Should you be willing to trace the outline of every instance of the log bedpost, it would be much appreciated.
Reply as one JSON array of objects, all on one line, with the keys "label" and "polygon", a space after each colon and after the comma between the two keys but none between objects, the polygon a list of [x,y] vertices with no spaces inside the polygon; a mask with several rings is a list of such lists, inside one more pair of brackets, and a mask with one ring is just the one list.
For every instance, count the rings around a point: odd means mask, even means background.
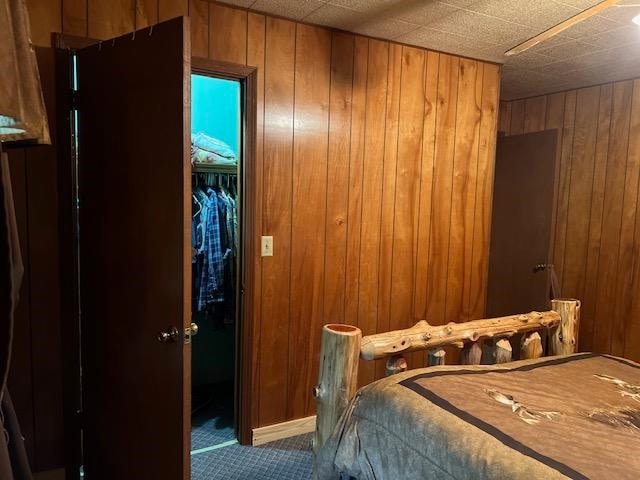
[{"label": "log bedpost", "polygon": [[405,357],[401,355],[395,355],[388,358],[385,365],[385,376],[389,376],[397,374],[406,371],[408,367],[407,362]]},{"label": "log bedpost", "polygon": [[521,359],[536,359],[542,357],[543,353],[542,340],[540,334],[537,332],[533,332],[523,337],[521,348]]},{"label": "log bedpost", "polygon": [[340,417],[357,390],[357,376],[362,334],[361,330],[354,326],[339,324],[328,324],[323,327],[321,343],[321,352],[318,384],[313,391],[317,406],[316,429],[314,441],[314,450],[316,454],[329,437]]},{"label": "log bedpost", "polygon": [[550,343],[550,355],[565,355],[575,353],[577,349],[577,342],[581,302],[574,299],[554,299],[551,303],[552,309],[560,315],[561,319],[560,324],[551,330]]},{"label": "log bedpost", "polygon": [[432,349],[428,351],[428,366],[432,366],[445,365],[446,351],[442,348],[435,348],[437,349]]},{"label": "log bedpost", "polygon": [[494,343],[493,354],[493,360],[495,364],[499,364],[506,363],[510,362],[512,357],[512,347],[508,339],[503,338],[498,340]]}]

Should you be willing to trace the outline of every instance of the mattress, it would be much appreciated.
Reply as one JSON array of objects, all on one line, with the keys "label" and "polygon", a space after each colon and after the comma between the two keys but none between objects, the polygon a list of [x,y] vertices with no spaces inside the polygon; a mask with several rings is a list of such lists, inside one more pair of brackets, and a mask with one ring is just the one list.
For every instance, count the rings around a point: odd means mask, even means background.
[{"label": "mattress", "polygon": [[616,357],[588,353],[487,366],[446,366],[415,370],[374,382],[359,391],[316,458],[316,471],[318,479],[336,479],[352,477],[358,479],[474,479],[639,479],[640,473],[640,364]]}]

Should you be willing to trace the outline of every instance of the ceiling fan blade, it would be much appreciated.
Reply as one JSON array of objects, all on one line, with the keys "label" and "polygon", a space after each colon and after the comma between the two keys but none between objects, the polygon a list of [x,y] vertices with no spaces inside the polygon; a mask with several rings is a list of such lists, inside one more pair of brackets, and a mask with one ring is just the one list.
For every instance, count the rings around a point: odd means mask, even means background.
[{"label": "ceiling fan blade", "polygon": [[608,8],[613,6],[621,0],[605,0],[597,4],[556,25],[533,37],[505,52],[505,56],[512,56],[521,53],[546,40],[571,27],[603,11]]}]

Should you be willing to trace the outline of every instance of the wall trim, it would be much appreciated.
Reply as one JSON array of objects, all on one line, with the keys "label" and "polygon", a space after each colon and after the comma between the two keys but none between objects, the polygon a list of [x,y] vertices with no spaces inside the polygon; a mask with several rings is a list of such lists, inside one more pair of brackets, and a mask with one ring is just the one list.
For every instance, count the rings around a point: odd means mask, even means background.
[{"label": "wall trim", "polygon": [[252,429],[252,446],[258,446],[270,442],[315,431],[316,423],[316,415],[307,417],[258,428]]}]

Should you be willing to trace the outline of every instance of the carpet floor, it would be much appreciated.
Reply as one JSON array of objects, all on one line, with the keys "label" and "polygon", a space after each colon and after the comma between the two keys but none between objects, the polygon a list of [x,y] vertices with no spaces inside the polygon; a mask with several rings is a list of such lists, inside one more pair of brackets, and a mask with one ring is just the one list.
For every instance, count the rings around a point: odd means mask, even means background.
[{"label": "carpet floor", "polygon": [[243,446],[236,444],[201,453],[192,454],[191,460],[192,466],[191,480],[306,480],[311,479],[312,471],[312,457],[311,442],[312,434],[306,434],[270,443],[256,447]]}]

